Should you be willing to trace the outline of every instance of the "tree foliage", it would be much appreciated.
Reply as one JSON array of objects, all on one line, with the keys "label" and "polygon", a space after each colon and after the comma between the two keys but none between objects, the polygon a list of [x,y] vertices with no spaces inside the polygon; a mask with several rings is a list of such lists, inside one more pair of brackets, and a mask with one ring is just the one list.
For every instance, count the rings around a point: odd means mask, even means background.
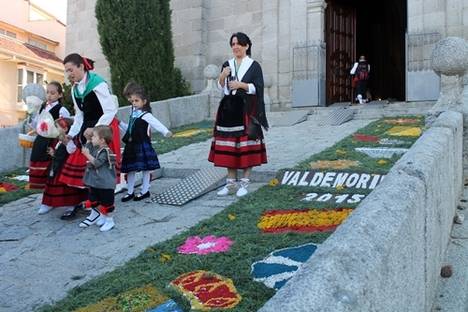
[{"label": "tree foliage", "polygon": [[113,91],[122,100],[122,91],[127,82],[132,80],[144,86],[151,100],[158,100],[189,94],[189,88],[178,69],[174,67],[174,54],[172,42],[171,23],[169,0],[111,0],[97,0],[95,11],[98,22],[98,31],[103,52],[109,62]]}]

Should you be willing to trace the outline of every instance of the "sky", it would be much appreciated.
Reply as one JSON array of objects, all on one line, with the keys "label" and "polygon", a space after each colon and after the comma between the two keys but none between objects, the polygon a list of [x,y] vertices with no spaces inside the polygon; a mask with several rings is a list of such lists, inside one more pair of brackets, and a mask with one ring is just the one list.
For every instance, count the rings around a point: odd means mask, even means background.
[{"label": "sky", "polygon": [[55,16],[56,17],[65,24],[66,22],[67,0],[30,0],[30,2],[34,4]]}]

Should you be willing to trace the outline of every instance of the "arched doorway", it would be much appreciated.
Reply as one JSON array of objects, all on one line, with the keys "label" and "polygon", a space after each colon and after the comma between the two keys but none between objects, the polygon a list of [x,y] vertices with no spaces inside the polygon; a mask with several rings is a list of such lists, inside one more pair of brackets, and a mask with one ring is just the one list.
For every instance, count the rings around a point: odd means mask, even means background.
[{"label": "arched doorway", "polygon": [[364,0],[328,0],[327,5],[325,26],[326,50],[326,83],[327,105],[337,102],[350,102],[352,93],[349,71],[353,63],[360,55],[365,54],[371,66],[371,72],[369,84],[369,89],[373,99],[388,99],[405,101],[405,37],[407,22],[407,4],[405,0],[386,0],[382,1]]}]

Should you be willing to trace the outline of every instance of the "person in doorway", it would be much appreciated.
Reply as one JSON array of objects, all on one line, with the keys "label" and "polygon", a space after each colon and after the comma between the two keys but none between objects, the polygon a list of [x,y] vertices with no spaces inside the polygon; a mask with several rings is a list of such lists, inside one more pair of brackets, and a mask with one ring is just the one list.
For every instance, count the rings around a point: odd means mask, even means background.
[{"label": "person in doorway", "polygon": [[[238,197],[245,196],[248,192],[249,179],[252,167],[267,163],[267,157],[262,128],[268,129],[268,123],[265,112],[264,95],[264,85],[262,69],[259,63],[250,58],[252,44],[248,36],[240,31],[232,35],[229,42],[234,57],[224,63],[218,81],[218,87],[224,91],[224,96],[219,105],[215,122],[213,139],[208,160],[216,166],[227,168],[228,174],[226,184],[217,194],[222,197],[235,192]],[[243,169],[242,178],[237,182],[237,169]]]},{"label": "person in doorway", "polygon": [[370,66],[366,59],[364,55],[361,55],[358,62],[355,62],[350,72],[352,76],[353,82],[354,87],[355,85],[356,102],[359,102],[361,105],[367,101],[367,85],[369,77],[370,70]]}]

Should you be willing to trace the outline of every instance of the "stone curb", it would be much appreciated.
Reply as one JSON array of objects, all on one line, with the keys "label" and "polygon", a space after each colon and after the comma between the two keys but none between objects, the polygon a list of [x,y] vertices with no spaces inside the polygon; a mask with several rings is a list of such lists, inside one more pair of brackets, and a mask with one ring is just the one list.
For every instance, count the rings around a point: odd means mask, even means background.
[{"label": "stone curb", "polygon": [[453,112],[442,113],[435,123],[394,166],[383,181],[355,210],[351,215],[318,249],[291,280],[258,311],[306,312],[375,311],[383,312],[406,311],[411,312],[430,311],[439,278],[440,266],[444,259],[456,205],[461,192],[461,148],[463,122],[461,114]]}]

